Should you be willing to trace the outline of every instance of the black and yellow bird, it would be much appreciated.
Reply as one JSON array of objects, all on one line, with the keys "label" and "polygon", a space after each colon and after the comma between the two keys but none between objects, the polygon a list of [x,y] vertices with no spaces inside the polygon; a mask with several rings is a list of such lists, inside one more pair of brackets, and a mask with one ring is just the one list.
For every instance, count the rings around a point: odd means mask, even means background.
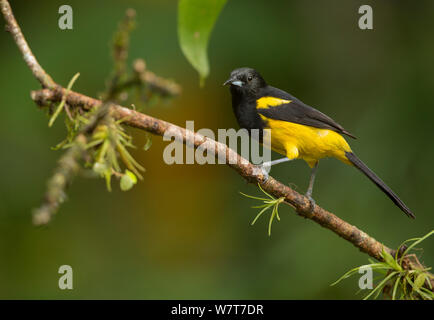
[{"label": "black and yellow bird", "polygon": [[264,134],[271,132],[271,149],[287,157],[262,164],[264,167],[295,159],[304,159],[312,169],[309,185],[306,195],[310,200],[313,207],[315,203],[311,196],[318,163],[321,158],[333,157],[360,170],[375,184],[408,216],[414,218],[414,214],[384,182],[355,155],[342,135],[346,135],[350,137],[355,138],[352,134],[345,130],[342,126],[326,115],[304,103],[283,90],[270,86],[256,70],[249,68],[240,68],[233,71],[224,85],[229,85],[232,97],[232,106],[239,125],[247,130],[258,129]]}]

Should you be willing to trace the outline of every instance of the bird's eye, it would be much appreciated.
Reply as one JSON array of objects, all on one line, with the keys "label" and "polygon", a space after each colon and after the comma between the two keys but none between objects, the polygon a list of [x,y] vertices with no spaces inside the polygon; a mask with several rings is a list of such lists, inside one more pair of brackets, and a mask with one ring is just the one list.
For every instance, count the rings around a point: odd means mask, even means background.
[{"label": "bird's eye", "polygon": [[251,75],[249,76],[248,76],[247,80],[250,82],[253,78]]}]

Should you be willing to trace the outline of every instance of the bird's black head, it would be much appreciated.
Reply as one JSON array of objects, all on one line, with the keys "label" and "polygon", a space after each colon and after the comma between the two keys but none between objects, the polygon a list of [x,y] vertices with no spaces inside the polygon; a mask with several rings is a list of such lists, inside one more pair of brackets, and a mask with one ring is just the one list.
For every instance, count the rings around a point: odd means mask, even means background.
[{"label": "bird's black head", "polygon": [[249,93],[254,94],[258,92],[259,90],[267,85],[265,81],[259,73],[255,70],[251,68],[239,68],[232,71],[230,77],[223,85],[230,85],[231,91],[239,93]]}]

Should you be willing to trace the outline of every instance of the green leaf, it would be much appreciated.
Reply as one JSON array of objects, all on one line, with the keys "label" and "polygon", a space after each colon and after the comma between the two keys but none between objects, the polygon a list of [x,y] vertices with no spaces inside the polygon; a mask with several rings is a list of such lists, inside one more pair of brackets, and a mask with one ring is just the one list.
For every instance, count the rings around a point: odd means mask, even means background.
[{"label": "green leaf", "polygon": [[359,267],[354,268],[350,270],[337,280],[333,283],[330,285],[333,286],[337,284],[343,280],[348,278],[353,275],[359,273],[359,269],[364,268],[370,268],[374,270],[385,269],[390,269],[390,268],[387,264],[383,263],[379,262],[381,263],[374,263],[366,265],[363,265]]},{"label": "green leaf", "polygon": [[401,276],[398,276],[395,282],[393,289],[392,296],[392,300],[396,300],[396,295],[398,287],[400,282]]},{"label": "green leaf", "polygon": [[421,288],[425,282],[426,278],[426,274],[422,272],[422,273],[419,274],[414,282],[415,287],[415,291],[417,288],[417,290]]},{"label": "green leaf", "polygon": [[265,207],[259,212],[251,223],[252,227],[253,226],[261,215],[271,207],[267,205],[266,207]]},{"label": "green leaf", "polygon": [[372,295],[376,294],[375,297],[378,297],[384,287],[390,279],[399,274],[400,273],[396,271],[391,273],[380,282],[370,293],[363,298],[363,300],[368,300]]},{"label": "green leaf", "polygon": [[93,169],[93,171],[101,176],[104,176],[107,170],[107,167],[105,163],[101,162],[95,162],[92,169]]},{"label": "green leaf", "polygon": [[143,150],[145,151],[149,150],[150,146],[151,148],[152,142],[152,138],[149,136],[148,135],[147,140],[144,146],[143,145]]},{"label": "green leaf", "polygon": [[178,6],[178,36],[181,49],[187,59],[194,68],[198,71],[200,78],[200,85],[203,86],[205,78],[209,75],[209,65],[207,51],[208,42],[211,32],[220,12],[227,0],[180,0]]},{"label": "green leaf", "polygon": [[125,174],[121,177],[120,183],[120,187],[122,191],[127,191],[131,189],[137,182],[137,177],[131,171],[127,170],[125,170]]},{"label": "green leaf", "polygon": [[382,249],[382,254],[381,254],[385,262],[394,269],[398,271],[402,271],[402,268],[393,257],[393,256],[384,250],[384,246]]},{"label": "green leaf", "polygon": [[415,283],[414,283],[409,279],[407,279],[409,284],[411,285],[413,289],[410,293],[410,298],[417,299],[417,297],[415,297],[414,292],[418,293],[422,298],[428,300],[433,300],[434,298],[434,294],[430,291],[426,291],[428,290],[421,291],[425,288],[418,288]]},{"label": "green leaf", "polygon": [[105,180],[106,182],[106,186],[108,191],[111,192],[111,176],[112,174],[110,168],[108,168],[104,173]]},{"label": "green leaf", "polygon": [[411,250],[417,245],[429,237],[434,234],[434,229],[424,236],[420,238],[416,238],[411,240],[417,240],[411,244],[404,252],[400,260],[400,264],[401,264],[403,259],[407,253]]},{"label": "green leaf", "polygon": [[64,95],[63,96],[61,102],[50,119],[49,122],[48,126],[51,127],[58,116],[63,109],[66,101],[66,97],[67,97],[74,83],[80,75],[80,73],[76,73],[73,77],[68,84],[67,88]]}]

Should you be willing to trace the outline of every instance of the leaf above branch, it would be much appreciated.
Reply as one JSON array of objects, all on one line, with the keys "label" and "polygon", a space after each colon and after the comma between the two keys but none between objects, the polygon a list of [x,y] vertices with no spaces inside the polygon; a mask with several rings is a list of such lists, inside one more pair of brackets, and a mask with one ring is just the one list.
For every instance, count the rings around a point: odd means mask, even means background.
[{"label": "leaf above branch", "polygon": [[205,80],[209,73],[209,65],[207,53],[207,49],[209,38],[215,23],[223,7],[227,0],[180,0],[178,7],[178,34],[180,46],[185,56],[190,63],[197,71],[200,77],[200,85],[203,86]]}]

